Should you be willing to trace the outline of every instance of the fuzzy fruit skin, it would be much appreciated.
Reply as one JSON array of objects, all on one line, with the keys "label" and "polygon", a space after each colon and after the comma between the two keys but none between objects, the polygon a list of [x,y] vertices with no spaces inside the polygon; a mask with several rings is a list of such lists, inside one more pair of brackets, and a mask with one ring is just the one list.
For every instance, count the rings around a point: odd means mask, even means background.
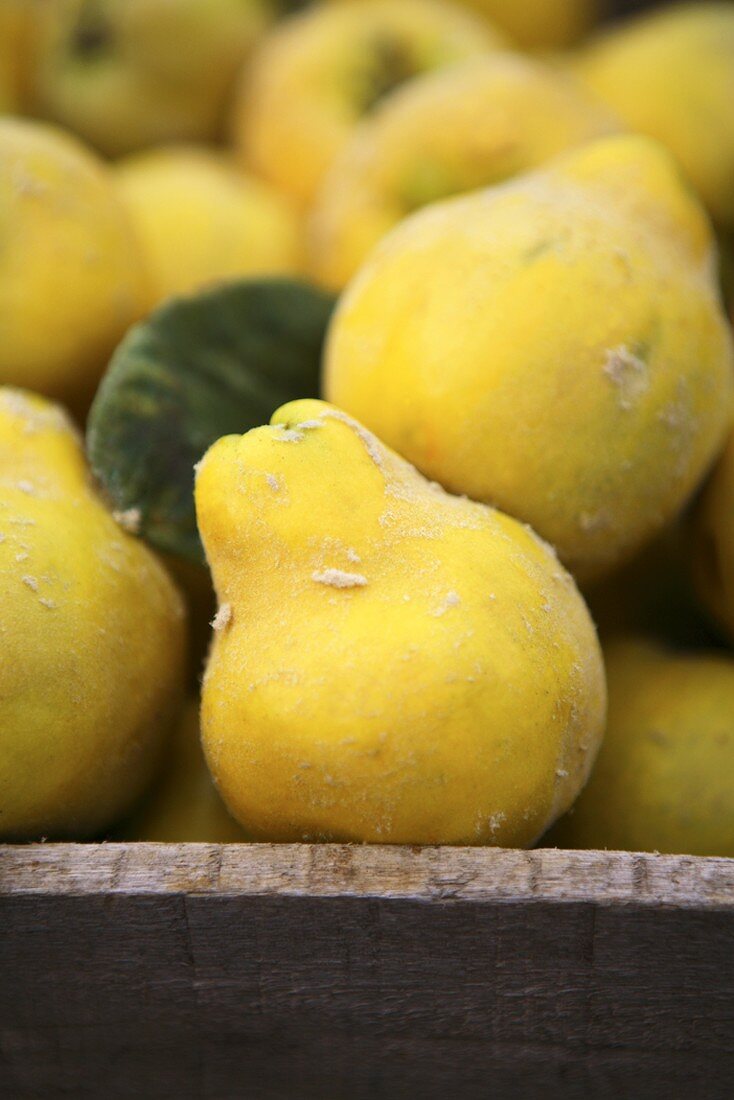
[{"label": "fuzzy fruit skin", "polygon": [[612,115],[565,74],[529,57],[498,51],[444,71],[426,74],[393,93],[370,117],[359,124],[330,169],[317,197],[310,221],[310,272],[323,284],[340,290],[361,266],[372,247],[401,219],[429,203],[498,183],[540,165],[558,153],[621,128]]},{"label": "fuzzy fruit skin", "polygon": [[696,590],[703,604],[716,623],[723,628],[730,639],[734,639],[734,435],[729,440],[697,505],[692,520],[692,570]]},{"label": "fuzzy fruit skin", "polygon": [[604,675],[595,631],[582,598],[550,549],[523,525],[488,508],[444,493],[339,410],[316,401],[297,401],[278,410],[270,426],[218,440],[199,466],[196,488],[197,514],[220,605],[219,621],[203,686],[202,735],[209,766],[232,813],[255,838],[279,841],[326,839],[369,842],[528,845],[571,803],[586,779],[601,737],[605,707]]},{"label": "fuzzy fruit skin", "polygon": [[674,517],[701,479],[726,438],[732,410],[732,340],[720,303],[711,230],[699,203],[682,184],[670,156],[652,141],[636,136],[614,136],[591,143],[512,183],[428,207],[402,223],[380,243],[343,295],[331,325],[326,355],[325,396],[358,418],[417,467],[452,491],[490,503],[527,522],[556,548],[567,567],[585,584],[600,577],[630,558]]},{"label": "fuzzy fruit skin", "polygon": [[150,781],[181,700],[185,662],[185,617],[180,596],[160,563],[144,545],[123,532],[94,492],[78,438],[60,408],[36,396],[6,387],[0,390],[0,738],[0,837],[18,840],[48,837],[79,839],[96,834],[122,816]]},{"label": "fuzzy fruit skin", "polygon": [[38,123],[6,117],[0,120],[0,312],[0,384],[23,386],[64,402],[78,412],[86,408],[109,357],[128,327],[141,316],[147,291],[143,261],[128,218],[117,197],[107,168],[75,138]]},{"label": "fuzzy fruit skin", "polygon": [[296,273],[302,265],[301,222],[287,200],[268,185],[235,169],[226,159],[202,148],[173,147],[141,153],[118,164],[114,170],[119,194],[128,211],[144,253],[150,277],[150,309],[172,296],[195,291],[226,279],[251,275]]},{"label": "fuzzy fruit skin", "polygon": [[206,765],[200,739],[198,700],[191,700],[187,705],[183,716],[169,746],[159,781],[139,811],[125,828],[120,839],[137,842],[176,843],[228,843],[244,841],[247,837],[228,812],[218,794]]},{"label": "fuzzy fruit skin", "polygon": [[686,4],[646,15],[596,39],[580,54],[576,66],[577,75],[633,129],[661,141],[674,154],[716,220],[722,225],[734,230],[734,8],[731,3],[700,3]]},{"label": "fuzzy fruit skin", "polygon": [[120,156],[145,147],[171,141],[207,141],[221,138],[237,72],[257,39],[272,19],[275,5],[268,0],[92,0],[55,0],[40,5],[35,34],[34,106],[38,114],[78,133],[107,156]]},{"label": "fuzzy fruit skin", "polygon": [[673,654],[641,640],[629,639],[605,647],[609,692],[609,715],[607,732],[589,782],[572,811],[549,836],[548,842],[569,848],[626,850],[727,857],[734,857],[734,803],[730,782],[734,765],[734,659],[723,653]]},{"label": "fuzzy fruit skin", "polygon": [[440,0],[376,0],[371,4],[318,5],[280,24],[261,44],[245,74],[233,116],[234,137],[241,163],[305,206],[311,202],[325,173],[355,125],[385,93],[415,74],[447,66],[501,45],[499,36],[474,16]]}]

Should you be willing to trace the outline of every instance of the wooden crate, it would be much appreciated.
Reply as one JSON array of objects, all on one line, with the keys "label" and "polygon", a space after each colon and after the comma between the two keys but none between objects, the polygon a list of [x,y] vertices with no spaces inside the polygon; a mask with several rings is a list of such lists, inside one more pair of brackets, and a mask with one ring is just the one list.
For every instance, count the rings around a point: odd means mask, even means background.
[{"label": "wooden crate", "polygon": [[0,848],[0,1094],[1,1098],[251,1098],[255,1100],[431,1100],[487,1098],[728,1098],[734,1095],[734,860],[609,853],[319,845],[109,845],[37,845]]},{"label": "wooden crate", "polygon": [[[0,1100],[129,1100],[491,1100],[648,1100],[730,1100],[734,1095],[734,860],[615,853],[439,848],[255,845],[48,844],[0,847]],[[662,0],[612,0],[612,13],[632,12]]]}]

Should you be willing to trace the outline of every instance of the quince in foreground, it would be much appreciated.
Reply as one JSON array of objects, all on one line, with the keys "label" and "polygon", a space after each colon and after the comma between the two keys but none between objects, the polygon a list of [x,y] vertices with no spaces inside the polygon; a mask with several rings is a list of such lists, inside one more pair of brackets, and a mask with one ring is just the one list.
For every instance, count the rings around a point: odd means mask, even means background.
[{"label": "quince in foreground", "polygon": [[271,840],[325,839],[382,842],[529,845],[572,803],[586,779],[601,737],[605,708],[604,676],[596,634],[582,598],[550,549],[522,524],[483,505],[445,494],[343,412],[318,401],[299,401],[279,409],[269,426],[219,440],[206,454],[197,472],[196,497],[199,525],[220,603],[216,633],[203,687],[202,736],[211,771],[228,807],[253,837]]}]

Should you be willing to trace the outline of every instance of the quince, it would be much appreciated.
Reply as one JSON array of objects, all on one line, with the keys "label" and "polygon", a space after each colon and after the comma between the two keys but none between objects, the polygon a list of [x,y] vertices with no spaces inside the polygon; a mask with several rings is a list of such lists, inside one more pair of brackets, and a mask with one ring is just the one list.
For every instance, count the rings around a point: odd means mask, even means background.
[{"label": "quince", "polygon": [[51,118],[79,134],[108,156],[117,156],[166,141],[211,140],[220,137],[237,73],[259,34],[273,17],[275,4],[267,0],[56,0],[50,3],[40,3],[35,36],[35,75],[32,89],[35,109],[42,117]]},{"label": "quince", "polygon": [[609,682],[609,715],[607,732],[588,785],[571,812],[550,835],[547,842],[573,848],[598,848],[728,857],[734,856],[734,801],[730,790],[734,763],[734,660],[724,653],[702,652],[676,654],[639,639],[626,639],[604,648]]},{"label": "quince", "polygon": [[0,390],[0,772],[0,836],[5,839],[31,839],[43,836],[78,839],[100,832],[120,818],[145,788],[158,764],[167,734],[177,715],[183,684],[185,657],[185,619],[180,596],[160,563],[144,545],[124,532],[96,494],[76,434],[60,408],[36,396],[6,387]]},{"label": "quince", "polygon": [[359,268],[374,245],[402,218],[431,202],[501,182],[536,167],[563,151],[620,128],[610,113],[565,74],[531,58],[499,51],[438,72],[415,78],[384,101],[372,115],[359,124],[330,169],[315,202],[310,223],[310,271],[319,281],[339,290]]},{"label": "quince", "polygon": [[[513,43],[527,50],[557,49],[570,45],[587,32],[600,13],[600,0],[456,0],[460,5],[471,9],[491,21],[494,26],[505,32]],[[367,0],[351,0],[352,3],[367,3]],[[342,4],[348,0],[339,0]]]},{"label": "quince", "polygon": [[526,49],[535,50],[559,49],[570,45],[587,33],[600,13],[601,3],[597,0],[460,0],[463,4],[481,13],[490,19],[510,37],[513,42]]},{"label": "quince", "polygon": [[131,324],[141,316],[147,291],[143,261],[126,213],[118,199],[108,169],[76,139],[43,124],[7,117],[0,120],[0,263],[0,384],[18,385],[64,401],[77,412],[85,412],[112,351]]},{"label": "quince", "polygon": [[301,236],[299,220],[287,201],[268,185],[233,168],[225,158],[201,148],[174,147],[141,153],[118,164],[114,171],[120,197],[127,208],[147,260],[151,287],[150,308],[169,297],[198,290],[225,279],[256,274],[281,274],[296,271],[301,265]]},{"label": "quince", "polygon": [[609,106],[630,128],[661,141],[673,153],[718,223],[734,230],[734,16],[734,4],[699,2],[674,6],[642,16],[593,40],[579,55],[575,70],[591,91]]},{"label": "quince", "polygon": [[214,785],[203,755],[200,737],[198,700],[192,700],[187,704],[182,718],[169,746],[160,779],[134,817],[123,830],[121,840],[164,843],[228,843],[246,840],[245,834],[227,811]]},{"label": "quince", "polygon": [[325,396],[361,420],[425,473],[451,490],[494,505],[531,524],[583,583],[596,579],[630,558],[674,517],[697,486],[723,444],[732,415],[732,336],[721,306],[712,233],[701,206],[685,186],[669,153],[647,138],[616,135],[595,141],[507,184],[430,206],[402,222],[380,243],[350,285],[337,307],[327,342]]},{"label": "quince", "polygon": [[318,5],[285,21],[263,39],[247,70],[235,105],[234,134],[241,163],[305,206],[310,203],[333,159],[360,119],[366,116],[387,93],[419,73],[434,70],[497,47],[502,41],[481,19],[441,0],[377,0],[370,4]]},{"label": "quince", "polygon": [[582,598],[550,549],[522,524],[483,505],[445,494],[343,412],[316,400],[288,404],[275,413],[271,426],[218,440],[199,465],[195,490],[199,524],[220,605],[202,697],[202,737],[210,768],[228,808],[253,837],[272,840],[324,839],[373,842],[528,845],[572,803],[588,774],[601,737],[605,707],[604,676],[596,634]]}]

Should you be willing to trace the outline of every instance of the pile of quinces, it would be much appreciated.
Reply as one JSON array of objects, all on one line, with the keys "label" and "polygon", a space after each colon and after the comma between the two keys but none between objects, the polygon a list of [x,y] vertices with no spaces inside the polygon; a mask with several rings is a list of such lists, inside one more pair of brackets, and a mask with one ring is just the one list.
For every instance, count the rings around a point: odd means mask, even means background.
[{"label": "pile of quinces", "polygon": [[315,841],[611,848],[734,856],[734,530],[734,277],[734,3],[682,3],[616,21],[593,0],[112,0],[5,0],[0,11],[0,838]]}]

